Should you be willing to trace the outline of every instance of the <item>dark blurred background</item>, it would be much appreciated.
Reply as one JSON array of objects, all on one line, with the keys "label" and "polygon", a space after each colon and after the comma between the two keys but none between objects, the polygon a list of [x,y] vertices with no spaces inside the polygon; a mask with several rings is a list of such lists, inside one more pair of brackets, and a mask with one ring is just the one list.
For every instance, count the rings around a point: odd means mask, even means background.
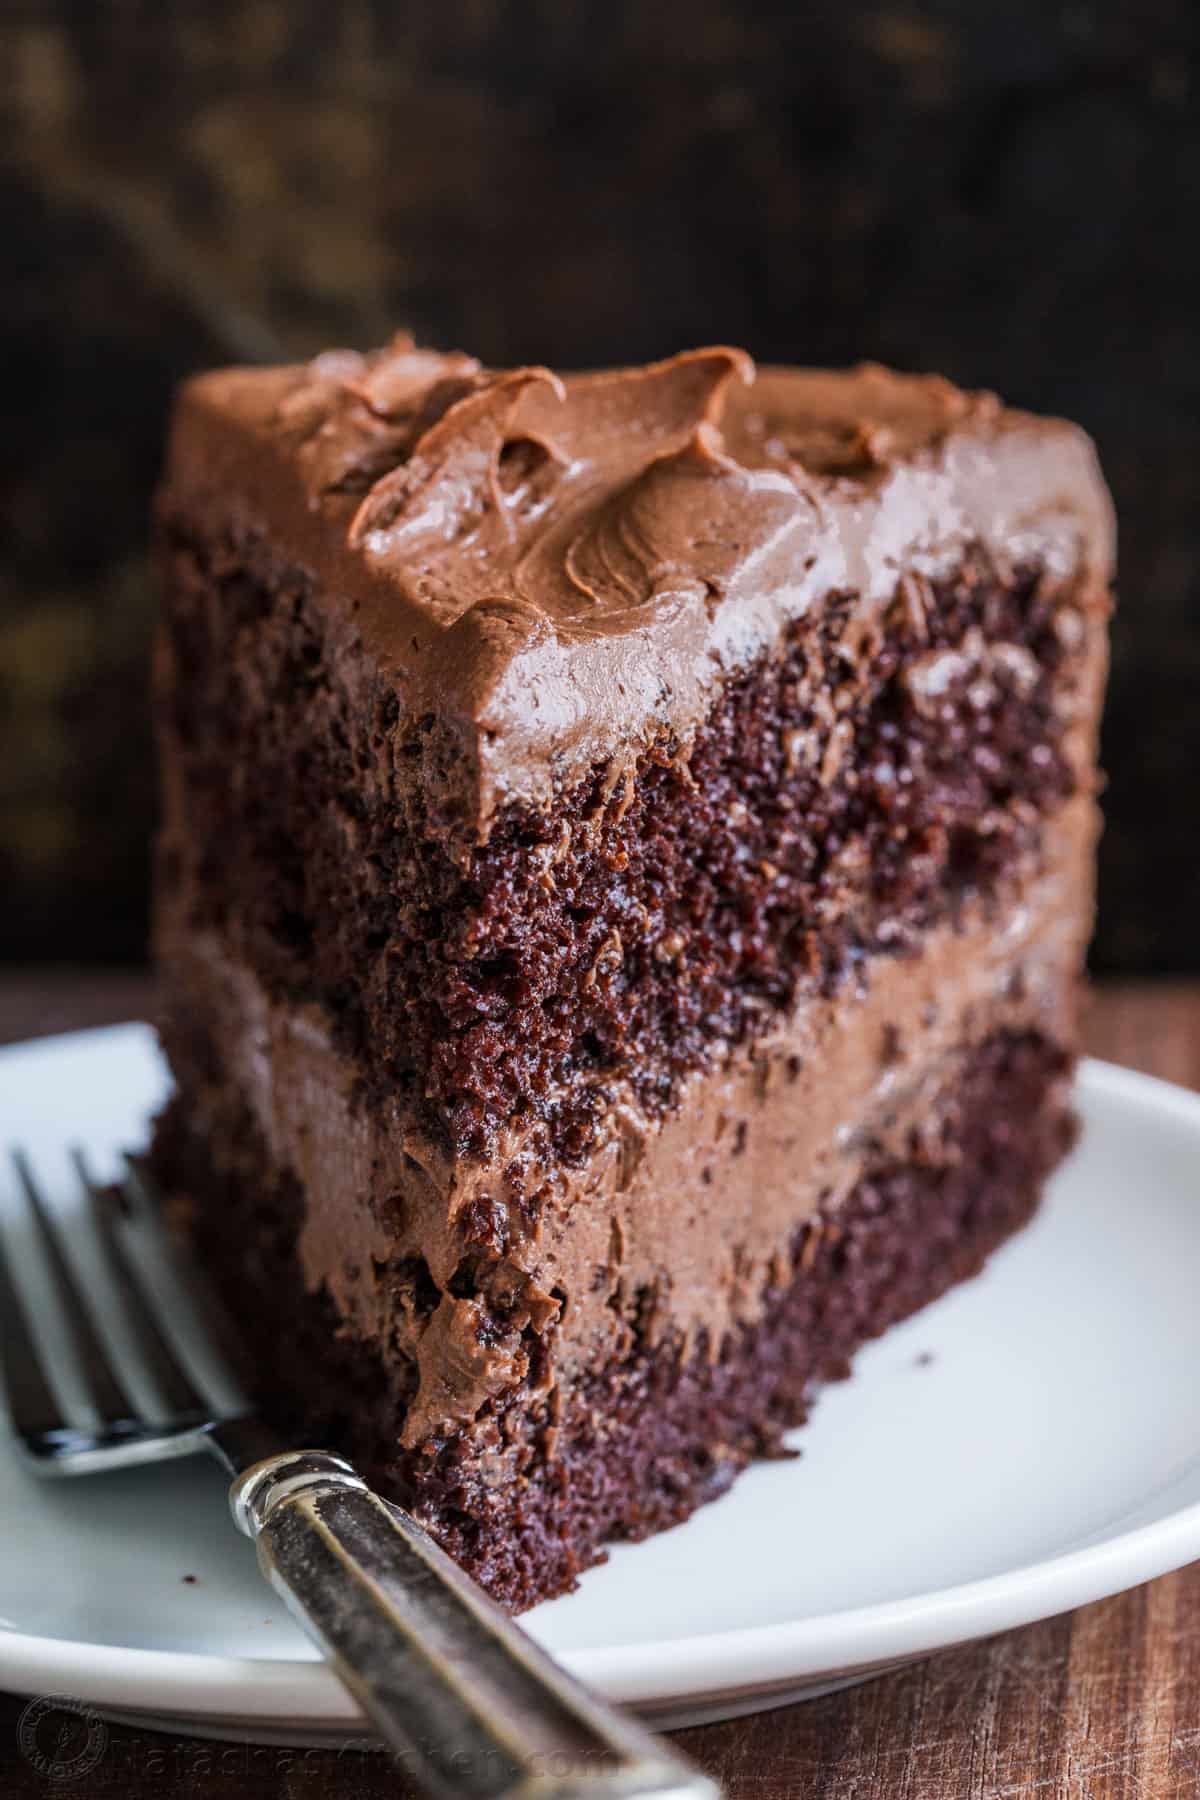
[{"label": "dark blurred background", "polygon": [[636,360],[715,339],[744,343],[760,358],[841,363],[868,356],[997,388],[1011,401],[1076,417],[1096,435],[1122,518],[1122,576],[1105,750],[1110,777],[1096,966],[1127,971],[1200,970],[1200,6],[1194,0],[1052,5],[1034,0],[761,7],[732,0],[369,3],[125,4],[48,0],[0,20],[5,160],[0,179],[0,351],[5,361],[0,470],[0,958],[141,959],[153,786],[143,690],[153,597],[145,556],[147,516],[172,384],[211,362],[303,355],[335,342],[369,346],[400,326],[495,362]]}]

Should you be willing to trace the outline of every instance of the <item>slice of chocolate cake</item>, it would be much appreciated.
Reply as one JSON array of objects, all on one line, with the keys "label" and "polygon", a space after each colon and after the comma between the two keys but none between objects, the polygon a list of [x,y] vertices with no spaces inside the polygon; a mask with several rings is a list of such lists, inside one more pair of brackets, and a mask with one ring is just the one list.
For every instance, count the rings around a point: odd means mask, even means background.
[{"label": "slice of chocolate cake", "polygon": [[176,1096],[157,1133],[157,1170],[197,1251],[242,1310],[263,1394],[306,1434],[345,1448],[513,1608],[568,1588],[613,1536],[639,1537],[681,1519],[799,1421],[818,1382],[843,1372],[855,1347],[972,1272],[1034,1209],[1042,1182],[1069,1144],[1076,991],[1091,910],[1096,745],[1112,558],[1110,506],[1085,436],[928,377],[764,369],[720,348],[646,368],[560,379],[540,368],[501,373],[399,342],[373,357],[334,352],[303,368],[215,373],[190,383],[179,404],[161,513],[166,602],[156,675],[165,807],[158,862],[157,943]]}]

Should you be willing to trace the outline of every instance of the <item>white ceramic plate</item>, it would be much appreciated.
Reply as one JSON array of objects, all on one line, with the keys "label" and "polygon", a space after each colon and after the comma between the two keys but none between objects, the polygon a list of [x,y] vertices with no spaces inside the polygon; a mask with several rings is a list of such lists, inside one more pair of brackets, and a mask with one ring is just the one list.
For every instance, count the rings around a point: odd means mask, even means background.
[{"label": "white ceramic plate", "polygon": [[[801,1459],[758,1466],[684,1526],[614,1554],[571,1595],[528,1614],[529,1629],[584,1679],[666,1724],[725,1716],[833,1687],[891,1664],[1095,1600],[1200,1556],[1200,1096],[1095,1062],[1079,1081],[1086,1133],[1033,1226],[991,1260],[988,1270],[861,1354],[852,1380],[827,1390],[801,1439]],[[165,1727],[304,1742],[362,1733],[354,1706],[258,1577],[251,1548],[228,1523],[219,1471],[204,1460],[53,1486],[37,1485],[0,1442],[0,1690],[70,1696]],[[167,1085],[149,1030],[129,1025],[0,1051],[0,1141],[24,1142],[64,1208],[74,1203],[63,1146],[81,1141],[101,1166],[141,1136]]]}]

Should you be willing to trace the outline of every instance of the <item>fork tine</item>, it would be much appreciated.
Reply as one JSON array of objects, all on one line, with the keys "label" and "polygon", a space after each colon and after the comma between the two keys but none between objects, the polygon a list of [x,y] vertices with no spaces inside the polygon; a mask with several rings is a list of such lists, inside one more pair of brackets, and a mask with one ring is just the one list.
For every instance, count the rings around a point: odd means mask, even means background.
[{"label": "fork tine", "polygon": [[123,1244],[118,1223],[116,1197],[113,1189],[94,1180],[82,1150],[74,1146],[69,1154],[85,1194],[96,1231],[96,1238],[122,1309],[122,1317],[132,1340],[139,1373],[156,1398],[154,1409],[142,1408],[153,1424],[177,1426],[184,1422],[196,1422],[208,1417],[208,1408],[159,1326],[153,1307],[144,1294],[140,1273]]},{"label": "fork tine", "polygon": [[154,1182],[141,1157],[126,1154],[126,1178],[119,1184],[124,1213],[122,1224],[131,1251],[137,1250],[141,1291],[177,1361],[185,1367],[213,1417],[228,1418],[245,1414],[251,1407],[237,1372],[238,1338],[220,1302],[197,1269],[185,1263],[165,1224]]},{"label": "fork tine", "polygon": [[28,1326],[25,1303],[21,1298],[11,1267],[5,1231],[0,1227],[0,1369],[12,1427],[19,1435],[33,1439],[48,1439],[69,1429],[43,1372],[41,1356]]},{"label": "fork tine", "polygon": [[18,1149],[12,1151],[12,1160],[56,1286],[63,1297],[70,1343],[67,1353],[73,1356],[79,1380],[106,1428],[134,1422],[137,1412],[116,1376],[91,1317],[90,1308],[59,1241],[57,1229],[25,1153]]}]

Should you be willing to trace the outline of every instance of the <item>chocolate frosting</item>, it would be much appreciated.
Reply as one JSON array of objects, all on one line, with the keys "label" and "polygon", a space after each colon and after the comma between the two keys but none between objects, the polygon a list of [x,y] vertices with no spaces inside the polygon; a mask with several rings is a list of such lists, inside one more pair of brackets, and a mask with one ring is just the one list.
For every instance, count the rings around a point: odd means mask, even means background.
[{"label": "chocolate frosting", "polygon": [[1054,575],[1109,580],[1114,554],[1112,512],[1089,439],[1074,426],[1005,409],[994,396],[868,365],[844,372],[762,369],[734,349],[700,349],[648,367],[560,377],[541,367],[491,372],[464,354],[436,355],[400,338],[379,353],[331,352],[302,367],[212,372],[187,384],[177,412],[164,505],[169,514],[265,533],[314,575],[346,613],[410,715],[433,713],[461,736],[472,786],[469,818],[482,836],[496,808],[513,799],[541,805],[586,765],[636,753],[664,729],[684,741],[711,704],[715,686],[773,644],[788,623],[832,590],[854,594],[866,614],[895,591],[902,575],[938,574],[976,545],[1000,565],[1035,559]]}]

